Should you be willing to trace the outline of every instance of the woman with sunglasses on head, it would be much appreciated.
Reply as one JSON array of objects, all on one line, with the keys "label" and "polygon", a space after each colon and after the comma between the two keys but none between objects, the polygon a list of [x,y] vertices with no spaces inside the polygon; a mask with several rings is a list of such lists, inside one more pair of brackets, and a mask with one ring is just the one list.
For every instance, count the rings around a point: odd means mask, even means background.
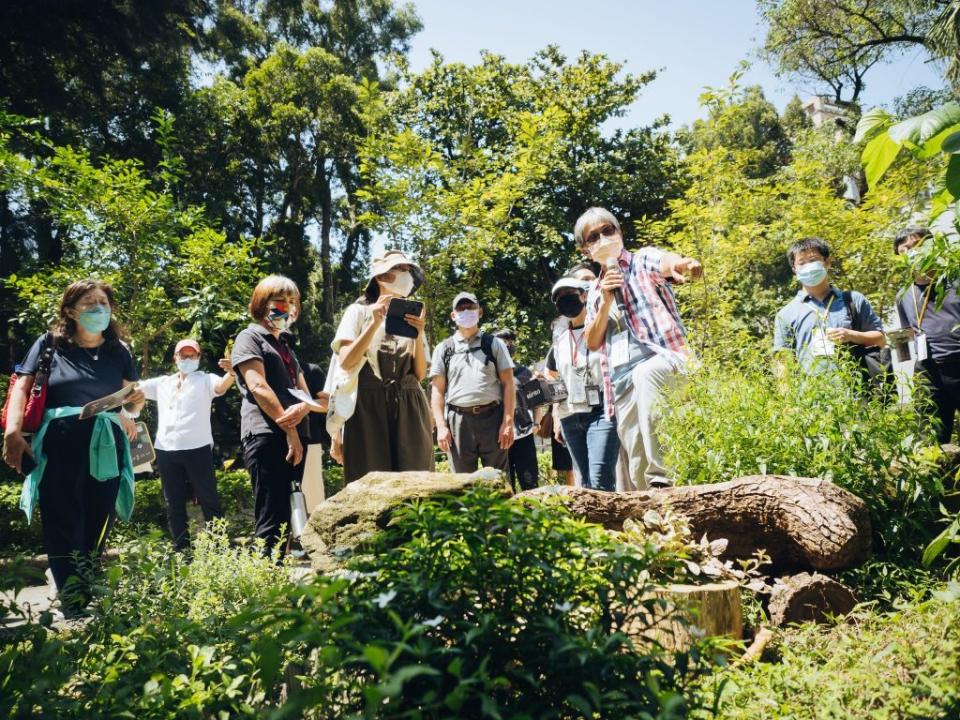
[{"label": "woman with sunglasses on head", "polygon": [[[21,497],[21,505],[30,520],[34,507],[39,506],[44,540],[50,569],[61,600],[61,612],[69,618],[81,614],[91,597],[90,584],[91,570],[95,570],[116,513],[127,520],[133,508],[133,472],[128,441],[136,438],[136,427],[125,411],[138,412],[145,399],[141,390],[135,388],[124,399],[125,412],[106,411],[80,421],[81,407],[135,383],[139,379],[130,353],[121,340],[123,331],[116,319],[113,289],[101,280],[87,279],[70,284],[61,298],[58,318],[51,331],[37,339],[18,369],[18,380],[11,393],[4,438],[4,462],[27,475]],[[42,423],[29,445],[23,434],[23,416],[36,374],[41,367],[47,372],[47,392]]]},{"label": "woman with sunglasses on head", "polygon": [[428,354],[424,335],[425,309],[418,315],[406,314],[403,319],[416,333],[415,339],[386,334],[385,321],[391,300],[410,297],[423,282],[423,271],[401,251],[393,250],[373,260],[369,281],[362,296],[347,308],[339,324],[332,346],[342,370],[347,373],[359,373],[356,405],[353,415],[347,420],[342,432],[342,453],[345,483],[356,480],[373,471],[398,471],[431,470],[435,467],[429,406],[421,384],[428,371]]},{"label": "woman with sunglasses on head", "polygon": [[309,435],[308,413],[325,411],[325,399],[318,400],[320,407],[312,407],[294,396],[290,390],[310,393],[299,363],[285,336],[300,314],[300,294],[295,282],[283,276],[273,274],[261,280],[254,290],[249,307],[252,323],[238,335],[233,346],[231,361],[242,397],[241,410],[241,446],[244,463],[251,477],[255,499],[255,536],[264,540],[264,553],[268,555],[281,539],[281,526],[290,527],[290,496],[292,485],[300,483],[303,471],[304,448]]}]

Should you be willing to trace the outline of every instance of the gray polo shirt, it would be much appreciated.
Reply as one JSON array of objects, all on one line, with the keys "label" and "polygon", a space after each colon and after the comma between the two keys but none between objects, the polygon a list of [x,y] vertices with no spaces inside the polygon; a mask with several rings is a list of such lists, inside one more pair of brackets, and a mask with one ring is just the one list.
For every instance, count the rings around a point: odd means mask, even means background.
[{"label": "gray polo shirt", "polygon": [[935,289],[931,291],[925,309],[924,302],[928,285],[913,284],[897,299],[897,308],[902,327],[911,327],[916,333],[920,330],[917,320],[918,313],[922,312],[922,329],[927,338],[929,354],[933,359],[960,358],[960,300],[955,287],[951,286],[945,291],[942,306],[937,310],[937,298]]},{"label": "gray polo shirt", "polygon": [[[263,363],[266,382],[273,391],[284,409],[298,402],[287,390],[297,387],[296,379],[301,371],[297,358],[284,339],[278,340],[265,328],[252,323],[237,336],[231,353],[231,365],[236,370],[243,362],[253,359],[259,360]],[[237,382],[241,395],[241,439],[254,435],[286,434],[266,413],[261,410],[252,393],[246,385],[241,374],[237,371]],[[301,420],[297,433],[305,438],[309,433],[309,423]],[[281,351],[289,353],[290,365],[283,359]]]},{"label": "gray polo shirt", "polygon": [[481,333],[477,333],[468,341],[464,340],[458,332],[452,336],[453,352],[449,359],[449,367],[444,367],[443,355],[447,342],[439,343],[434,350],[430,371],[430,377],[445,376],[447,381],[446,404],[462,407],[469,407],[502,401],[502,387],[499,377],[500,372],[515,367],[502,340],[494,337],[491,349],[495,363],[488,363],[481,348]]},{"label": "gray polo shirt", "polygon": [[862,332],[882,330],[882,325],[866,298],[858,291],[851,291],[851,304],[857,317],[857,327],[853,327],[852,321],[845,304],[840,290],[832,286],[829,292],[822,302],[801,289],[791,301],[777,313],[775,321],[774,338],[774,350],[792,350],[802,365],[807,368],[815,359],[809,349],[815,328],[819,327],[824,330],[831,328],[847,328]]}]

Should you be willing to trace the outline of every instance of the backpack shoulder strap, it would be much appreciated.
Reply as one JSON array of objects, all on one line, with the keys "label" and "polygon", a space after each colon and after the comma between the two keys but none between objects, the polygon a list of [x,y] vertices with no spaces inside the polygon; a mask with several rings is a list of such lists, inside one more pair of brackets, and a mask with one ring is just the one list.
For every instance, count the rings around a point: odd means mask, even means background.
[{"label": "backpack shoulder strap", "polygon": [[485,364],[490,363],[496,364],[495,356],[494,356],[492,348],[493,346],[494,336],[487,333],[481,333],[481,349],[485,357]]},{"label": "backpack shoulder strap", "polygon": [[854,330],[858,330],[859,323],[859,319],[853,303],[851,291],[847,290],[841,292],[842,299],[851,321],[851,328]]},{"label": "backpack shoulder strap", "polygon": [[444,368],[445,378],[448,374],[449,366],[449,361],[454,353],[454,347],[453,338],[449,337],[441,343],[441,357]]}]

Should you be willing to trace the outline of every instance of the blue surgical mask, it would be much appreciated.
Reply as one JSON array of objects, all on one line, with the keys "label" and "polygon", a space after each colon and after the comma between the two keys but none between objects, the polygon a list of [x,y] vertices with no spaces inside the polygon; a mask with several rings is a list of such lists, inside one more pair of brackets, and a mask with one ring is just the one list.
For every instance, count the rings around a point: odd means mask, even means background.
[{"label": "blue surgical mask", "polygon": [[112,314],[110,307],[103,305],[99,305],[94,308],[79,312],[78,323],[87,331],[93,333],[101,333],[109,327]]},{"label": "blue surgical mask", "polygon": [[199,358],[183,358],[176,361],[176,365],[179,371],[185,374],[191,373],[195,371],[199,368]]},{"label": "blue surgical mask", "polygon": [[821,261],[814,261],[803,264],[797,267],[795,272],[798,280],[806,287],[814,287],[820,284],[827,276],[827,271]]}]

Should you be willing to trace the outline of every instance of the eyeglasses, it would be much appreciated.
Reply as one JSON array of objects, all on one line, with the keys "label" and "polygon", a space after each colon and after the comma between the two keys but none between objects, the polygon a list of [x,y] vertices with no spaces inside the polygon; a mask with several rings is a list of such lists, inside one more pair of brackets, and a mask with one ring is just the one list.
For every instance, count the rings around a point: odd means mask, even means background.
[{"label": "eyeglasses", "polygon": [[583,246],[588,246],[594,244],[602,237],[610,237],[616,234],[618,230],[612,223],[606,223],[605,224],[588,234],[583,241]]}]

